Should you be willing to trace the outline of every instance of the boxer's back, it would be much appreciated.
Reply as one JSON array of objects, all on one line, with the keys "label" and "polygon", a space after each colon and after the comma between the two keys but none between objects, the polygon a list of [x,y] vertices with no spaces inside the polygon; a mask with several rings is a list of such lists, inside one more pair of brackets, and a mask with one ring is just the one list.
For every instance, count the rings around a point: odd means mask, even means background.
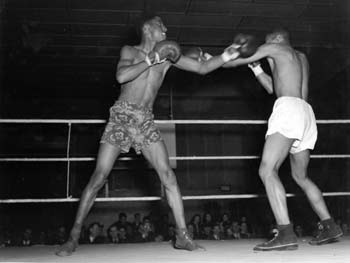
[{"label": "boxer's back", "polygon": [[299,53],[290,46],[286,45],[278,45],[277,51],[273,55],[268,57],[268,59],[271,69],[273,77],[273,81],[275,93],[277,97],[285,96],[289,96],[303,98],[303,78],[308,76],[303,76],[303,62],[301,61]]}]

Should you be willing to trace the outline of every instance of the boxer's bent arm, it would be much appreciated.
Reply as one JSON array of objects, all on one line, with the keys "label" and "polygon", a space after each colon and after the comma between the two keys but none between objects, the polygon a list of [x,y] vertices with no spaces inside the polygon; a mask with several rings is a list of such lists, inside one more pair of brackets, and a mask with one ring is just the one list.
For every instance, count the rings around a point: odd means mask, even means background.
[{"label": "boxer's bent arm", "polygon": [[256,77],[259,82],[268,93],[271,94],[273,93],[273,84],[271,76],[270,76],[264,72],[256,76]]},{"label": "boxer's bent arm", "polygon": [[149,68],[148,64],[144,61],[139,62],[135,64],[133,64],[135,53],[132,49],[134,48],[126,46],[121,49],[120,59],[117,66],[116,77],[117,81],[121,84],[131,81],[135,79],[142,73]]},{"label": "boxer's bent arm", "polygon": [[205,61],[198,61],[191,58],[185,56],[181,56],[179,60],[174,66],[180,69],[193,72],[204,75],[220,67],[224,64],[224,62],[221,56],[215,56]]}]

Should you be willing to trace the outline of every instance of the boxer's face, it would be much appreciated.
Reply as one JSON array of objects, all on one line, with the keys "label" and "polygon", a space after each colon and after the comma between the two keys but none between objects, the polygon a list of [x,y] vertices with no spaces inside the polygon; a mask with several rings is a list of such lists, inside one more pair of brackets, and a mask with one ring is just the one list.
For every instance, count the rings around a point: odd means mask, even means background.
[{"label": "boxer's face", "polygon": [[163,23],[160,17],[155,17],[149,22],[150,28],[150,32],[151,38],[155,41],[161,41],[166,39],[166,35],[167,29]]}]

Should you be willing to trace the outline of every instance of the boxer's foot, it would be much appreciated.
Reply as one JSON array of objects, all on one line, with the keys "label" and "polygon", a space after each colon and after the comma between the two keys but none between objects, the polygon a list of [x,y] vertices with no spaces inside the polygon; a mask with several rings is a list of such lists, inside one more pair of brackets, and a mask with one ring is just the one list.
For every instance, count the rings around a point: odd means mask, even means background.
[{"label": "boxer's foot", "polygon": [[292,224],[288,226],[288,227],[284,229],[276,230],[275,237],[272,239],[266,242],[256,245],[254,248],[255,251],[271,251],[296,250],[298,247],[297,238],[293,230]]},{"label": "boxer's foot", "polygon": [[190,251],[201,249],[205,250],[204,247],[203,247],[199,245],[195,242],[193,240],[189,235],[188,231],[185,229],[180,229],[182,230],[177,230],[176,240],[174,246],[174,248],[178,249],[182,249]]},{"label": "boxer's foot", "polygon": [[66,242],[67,243],[62,244],[58,249],[55,254],[58,256],[59,256],[63,257],[72,255],[72,254],[76,249],[78,246],[78,242],[76,240],[70,239]]},{"label": "boxer's foot", "polygon": [[337,242],[339,238],[343,235],[343,233],[341,229],[333,220],[334,219],[328,219],[330,220],[325,220],[318,223],[318,234],[308,242],[311,245],[321,245],[331,243],[333,242]]}]

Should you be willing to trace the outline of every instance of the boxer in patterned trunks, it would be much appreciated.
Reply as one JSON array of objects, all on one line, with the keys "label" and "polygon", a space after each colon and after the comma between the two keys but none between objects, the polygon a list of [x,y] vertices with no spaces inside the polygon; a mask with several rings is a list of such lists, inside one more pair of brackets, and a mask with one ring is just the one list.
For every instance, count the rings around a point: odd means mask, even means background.
[{"label": "boxer in patterned trunks", "polygon": [[140,23],[141,39],[140,45],[132,46],[124,46],[121,50],[119,62],[117,66],[116,77],[121,86],[121,93],[116,103],[111,109],[110,118],[103,135],[98,153],[96,167],[90,180],[83,192],[69,240],[56,251],[57,256],[67,256],[72,254],[78,246],[78,242],[83,222],[92,206],[98,192],[106,181],[115,161],[121,152],[127,152],[132,146],[137,152],[141,152],[155,169],[164,187],[168,203],[173,212],[177,229],[176,240],[174,245],[176,249],[194,250],[201,248],[191,238],[186,228],[182,198],[175,175],[170,166],[167,150],[158,130],[153,121],[152,109],[155,98],[167,72],[172,65],[178,68],[200,74],[205,74],[218,68],[238,54],[233,47],[229,52],[225,49],[221,55],[212,57],[204,61],[198,61],[181,55],[178,45],[169,41],[165,41],[167,29],[159,17],[155,16],[145,19]]},{"label": "boxer in patterned trunks", "polygon": [[[341,230],[331,217],[318,187],[307,177],[307,169],[310,157],[310,149],[313,149],[317,138],[317,130],[315,117],[311,106],[307,103],[308,91],[309,66],[305,54],[292,48],[289,39],[289,33],[282,28],[267,35],[264,44],[260,46],[254,55],[246,59],[238,59],[229,62],[223,67],[235,67],[239,65],[248,64],[263,87],[271,94],[275,92],[277,99],[274,104],[273,111],[268,122],[268,129],[259,170],[259,174],[265,186],[269,202],[277,223],[277,232],[274,238],[267,242],[258,245],[253,249],[259,251],[282,250],[293,250],[298,248],[297,239],[288,215],[285,190],[278,176],[278,170],[289,153],[292,176],[305,193],[313,209],[320,219],[319,232],[309,243],[313,245],[321,245],[336,241],[342,234]],[[263,71],[258,60],[266,57],[272,72],[272,78]]]}]

